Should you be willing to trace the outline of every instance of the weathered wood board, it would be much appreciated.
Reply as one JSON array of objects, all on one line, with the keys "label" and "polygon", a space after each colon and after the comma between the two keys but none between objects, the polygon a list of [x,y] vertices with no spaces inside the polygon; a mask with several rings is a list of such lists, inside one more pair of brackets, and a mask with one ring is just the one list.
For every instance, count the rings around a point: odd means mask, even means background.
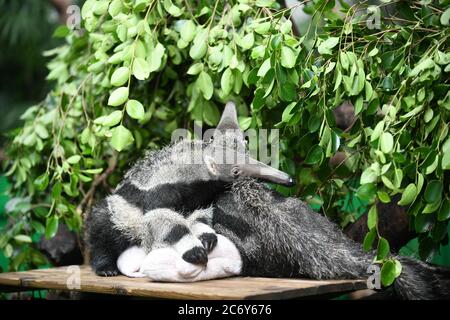
[{"label": "weathered wood board", "polygon": [[0,273],[0,288],[11,290],[17,289],[21,290],[46,289],[69,290],[116,295],[125,295],[150,298],[178,299],[289,299],[322,295],[366,289],[366,280],[333,280],[321,281],[297,279],[240,277],[213,280],[191,283],[168,283],[152,282],[147,279],[128,278],[124,276],[112,277],[97,277],[88,266],[70,266],[56,268],[7,273]]}]

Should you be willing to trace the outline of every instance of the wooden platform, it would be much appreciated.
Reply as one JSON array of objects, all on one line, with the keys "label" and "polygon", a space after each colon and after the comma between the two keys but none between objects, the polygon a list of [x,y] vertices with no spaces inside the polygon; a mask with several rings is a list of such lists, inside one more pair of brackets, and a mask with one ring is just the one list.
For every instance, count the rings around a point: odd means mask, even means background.
[{"label": "wooden platform", "polygon": [[150,298],[181,299],[288,299],[348,292],[357,290],[366,289],[366,280],[340,280],[320,281],[293,279],[264,278],[239,277],[224,279],[212,280],[193,283],[165,283],[151,282],[147,279],[135,279],[122,276],[108,278],[96,276],[88,266],[70,266],[57,268],[33,270],[22,272],[0,273],[0,290],[17,291],[40,289],[70,290],[115,295],[125,295]]}]

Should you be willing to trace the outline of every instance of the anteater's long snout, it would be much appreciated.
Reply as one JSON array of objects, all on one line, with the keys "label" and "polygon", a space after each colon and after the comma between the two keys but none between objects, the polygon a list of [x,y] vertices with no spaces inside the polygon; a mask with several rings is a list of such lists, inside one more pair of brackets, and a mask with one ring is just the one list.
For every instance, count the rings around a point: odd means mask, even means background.
[{"label": "anteater's long snout", "polygon": [[241,166],[242,175],[259,179],[290,187],[295,185],[295,180],[291,176],[284,172],[274,168],[256,160],[252,159],[252,163],[248,163]]}]

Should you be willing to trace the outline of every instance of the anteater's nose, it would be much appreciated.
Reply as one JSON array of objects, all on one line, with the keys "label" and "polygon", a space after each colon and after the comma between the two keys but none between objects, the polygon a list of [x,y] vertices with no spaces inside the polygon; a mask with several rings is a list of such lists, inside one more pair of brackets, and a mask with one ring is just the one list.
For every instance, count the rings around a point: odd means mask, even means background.
[{"label": "anteater's nose", "polygon": [[288,187],[291,187],[295,185],[296,184],[296,180],[295,179],[291,177],[289,180],[289,182],[287,184]]}]

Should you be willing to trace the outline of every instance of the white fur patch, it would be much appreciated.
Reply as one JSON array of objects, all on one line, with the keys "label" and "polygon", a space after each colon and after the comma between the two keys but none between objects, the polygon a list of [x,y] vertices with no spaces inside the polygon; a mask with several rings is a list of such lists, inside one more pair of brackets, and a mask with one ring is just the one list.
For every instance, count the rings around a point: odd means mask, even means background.
[{"label": "white fur patch", "polygon": [[193,223],[190,228],[195,236],[199,236],[203,234],[204,233],[215,233],[214,229],[212,229],[209,225],[199,222],[195,223]]},{"label": "white fur patch", "polygon": [[117,266],[120,272],[125,275],[129,277],[144,277],[145,275],[139,271],[143,262],[147,255],[143,249],[137,246],[133,246],[124,251],[119,257],[117,261]]},{"label": "white fur patch", "polygon": [[202,244],[200,240],[193,235],[191,234],[187,234],[184,236],[177,242],[173,245],[173,249],[181,256],[181,255],[195,247],[202,247]]},{"label": "white fur patch", "polygon": [[115,227],[131,239],[135,239],[139,238],[141,232],[142,226],[142,219],[143,215],[142,210],[134,206],[127,202],[124,198],[119,195],[112,195],[107,198],[108,208],[111,213],[111,220]]}]

